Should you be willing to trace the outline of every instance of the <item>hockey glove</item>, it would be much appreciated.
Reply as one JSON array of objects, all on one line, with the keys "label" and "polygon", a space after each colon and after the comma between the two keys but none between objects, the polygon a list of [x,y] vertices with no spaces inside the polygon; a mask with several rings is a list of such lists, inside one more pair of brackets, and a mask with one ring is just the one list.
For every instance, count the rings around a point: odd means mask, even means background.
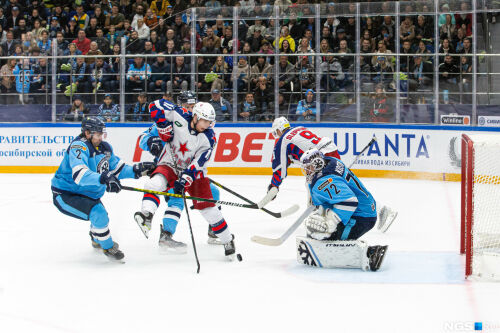
[{"label": "hockey glove", "polygon": [[101,175],[99,180],[101,184],[105,184],[106,186],[106,191],[109,192],[113,192],[117,193],[121,191],[121,186],[120,182],[117,178],[113,173],[112,171],[107,171]]},{"label": "hockey glove", "polygon": [[261,209],[271,201],[275,199],[280,189],[272,184],[269,184],[267,192],[263,199],[258,203],[257,204],[258,208]]},{"label": "hockey glove", "polygon": [[180,178],[174,183],[174,193],[177,194],[182,194],[184,191],[185,187],[189,187],[192,183],[193,182],[193,178],[190,176],[186,174],[182,174]]},{"label": "hockey glove", "polygon": [[156,157],[159,157],[163,149],[163,142],[161,138],[154,136],[156,137],[150,137],[147,141],[147,145],[150,152],[150,153]]},{"label": "hockey glove", "polygon": [[156,168],[156,164],[152,162],[142,162],[133,165],[133,169],[135,176],[136,179],[141,177],[142,176],[149,176]]},{"label": "hockey glove", "polygon": [[173,131],[172,123],[168,122],[161,122],[157,123],[157,128],[159,135],[160,139],[165,142],[170,142],[172,139],[174,134]]}]

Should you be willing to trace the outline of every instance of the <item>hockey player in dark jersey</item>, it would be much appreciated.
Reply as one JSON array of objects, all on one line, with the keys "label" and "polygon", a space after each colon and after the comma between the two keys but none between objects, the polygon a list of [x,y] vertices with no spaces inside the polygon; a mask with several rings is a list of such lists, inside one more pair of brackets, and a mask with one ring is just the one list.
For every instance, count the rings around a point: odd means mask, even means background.
[{"label": "hockey player in dark jersey", "polygon": [[148,174],[154,170],[155,164],[151,162],[138,163],[132,166],[127,165],[114,154],[111,145],[103,140],[106,136],[105,123],[100,117],[86,117],[82,122],[81,133],[71,143],[66,151],[62,162],[52,179],[53,203],[63,214],[91,222],[90,235],[93,247],[102,251],[110,260],[122,260],[124,256],[117,243],[113,242],[108,225],[109,219],[106,211],[100,199],[106,192],[120,192],[121,188],[120,179],[131,178],[138,178]]}]

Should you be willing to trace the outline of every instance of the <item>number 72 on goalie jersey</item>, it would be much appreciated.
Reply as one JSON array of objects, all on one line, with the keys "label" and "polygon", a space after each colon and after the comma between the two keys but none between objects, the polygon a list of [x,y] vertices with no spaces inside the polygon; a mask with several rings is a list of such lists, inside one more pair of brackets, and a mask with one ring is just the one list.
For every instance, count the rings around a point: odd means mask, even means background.
[{"label": "number 72 on goalie jersey", "polygon": [[346,224],[353,216],[358,217],[377,217],[376,207],[376,203],[373,197],[360,180],[339,160],[335,158],[326,157],[328,164],[313,180],[309,186],[313,204],[325,208],[332,209],[341,219]]}]

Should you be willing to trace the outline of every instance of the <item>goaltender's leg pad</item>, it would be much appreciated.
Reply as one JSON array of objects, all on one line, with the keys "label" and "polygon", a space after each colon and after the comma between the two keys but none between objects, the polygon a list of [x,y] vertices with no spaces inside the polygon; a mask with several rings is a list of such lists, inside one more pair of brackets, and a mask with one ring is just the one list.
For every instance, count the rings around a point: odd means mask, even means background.
[{"label": "goaltender's leg pad", "polygon": [[363,270],[370,270],[369,265],[369,259],[367,256],[368,245],[363,241],[358,240],[350,241],[321,241],[310,238],[298,236],[296,239],[297,261],[302,264],[324,268],[359,268]]}]

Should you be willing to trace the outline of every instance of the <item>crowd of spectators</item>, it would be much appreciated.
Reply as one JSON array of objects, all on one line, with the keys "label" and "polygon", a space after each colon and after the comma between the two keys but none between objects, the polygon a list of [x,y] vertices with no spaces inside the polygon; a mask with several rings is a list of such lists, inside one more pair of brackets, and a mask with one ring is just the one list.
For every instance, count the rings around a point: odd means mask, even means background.
[{"label": "crowd of spectators", "polygon": [[[321,103],[353,103],[357,64],[354,54],[358,41],[362,55],[359,60],[361,90],[370,93],[364,104],[366,119],[376,122],[382,108],[379,102],[396,90],[396,75],[399,75],[401,96],[409,103],[425,103],[426,94],[432,96],[434,65],[438,61],[440,89],[443,93],[443,103],[452,102],[453,93],[470,91],[472,60],[472,20],[468,1],[443,3],[438,21],[439,50],[435,50],[435,20],[426,1],[405,2],[400,22],[388,14],[392,2],[378,2],[375,16],[362,16],[360,23],[360,41],[356,40],[355,4],[322,1],[320,27],[316,27],[314,0],[243,0],[239,1],[203,0],[83,0],[79,1],[37,0],[0,0],[0,56],[11,57],[0,64],[2,103],[48,103],[53,74],[57,76],[57,91],[74,103],[69,118],[81,107],[74,105],[76,94],[80,103],[102,104],[98,110],[110,121],[119,120],[118,96],[122,63],[119,56],[123,39],[126,54],[130,56],[125,63],[125,88],[128,104],[136,103],[127,112],[127,119],[140,121],[146,101],[166,93],[173,95],[194,86],[199,98],[214,104],[219,121],[232,120],[232,110],[236,107],[239,120],[266,121],[273,118],[276,102],[281,113],[295,115],[298,120],[310,120],[316,117],[316,97],[319,93]],[[186,9],[199,7],[195,34],[190,30]],[[54,52],[67,58],[58,58],[54,74],[50,56]],[[236,24],[232,20],[232,6],[238,6],[240,19]],[[399,37],[400,66],[396,68],[395,48]],[[274,5],[281,5],[279,23],[273,17]],[[231,94],[234,87],[238,94],[238,103],[234,106]],[[207,54],[193,60],[191,53]],[[19,56],[42,57],[19,60]],[[434,51],[445,54],[436,59]],[[280,97],[274,98],[276,84]],[[320,73],[319,86],[316,80],[318,69]],[[380,119],[385,122],[389,115],[385,114]],[[397,24],[400,36],[395,36]]]}]

